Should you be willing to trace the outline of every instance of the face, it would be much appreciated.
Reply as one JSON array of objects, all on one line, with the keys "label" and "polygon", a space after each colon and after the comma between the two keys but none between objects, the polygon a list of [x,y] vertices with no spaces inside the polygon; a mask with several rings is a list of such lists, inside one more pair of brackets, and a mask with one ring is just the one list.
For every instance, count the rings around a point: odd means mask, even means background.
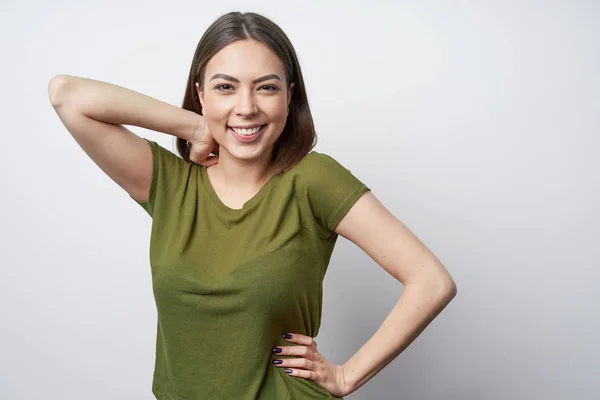
[{"label": "face", "polygon": [[234,42],[222,49],[210,59],[205,69],[204,84],[201,89],[196,82],[196,87],[203,109],[203,114],[212,135],[219,146],[219,156],[223,158],[224,152],[237,159],[249,160],[269,157],[275,142],[281,134],[286,123],[289,105],[294,84],[287,85],[283,64],[273,51],[261,43],[251,40],[244,40]]}]

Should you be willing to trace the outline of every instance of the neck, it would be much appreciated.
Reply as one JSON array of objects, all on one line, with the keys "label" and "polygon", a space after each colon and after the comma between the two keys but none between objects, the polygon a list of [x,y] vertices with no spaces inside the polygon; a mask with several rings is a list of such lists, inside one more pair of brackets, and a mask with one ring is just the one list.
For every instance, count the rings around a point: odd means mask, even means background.
[{"label": "neck", "polygon": [[244,160],[233,157],[221,147],[219,154],[219,162],[211,168],[214,174],[224,187],[234,192],[239,192],[244,193],[257,191],[271,178],[273,169],[273,164],[270,159],[271,154],[267,153],[261,156],[261,158]]}]

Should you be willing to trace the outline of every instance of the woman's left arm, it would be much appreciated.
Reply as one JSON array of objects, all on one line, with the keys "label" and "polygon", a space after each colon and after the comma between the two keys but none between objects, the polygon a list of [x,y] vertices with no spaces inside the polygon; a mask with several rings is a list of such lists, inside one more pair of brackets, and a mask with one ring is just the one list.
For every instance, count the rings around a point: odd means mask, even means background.
[{"label": "woman's left arm", "polygon": [[335,232],[353,242],[366,252],[373,260],[404,285],[404,289],[396,305],[377,331],[342,367],[347,394],[354,392],[368,381],[406,349],[416,338],[456,295],[457,287],[449,273],[437,258],[407,227],[382,205],[369,190],[351,208],[335,228]]}]

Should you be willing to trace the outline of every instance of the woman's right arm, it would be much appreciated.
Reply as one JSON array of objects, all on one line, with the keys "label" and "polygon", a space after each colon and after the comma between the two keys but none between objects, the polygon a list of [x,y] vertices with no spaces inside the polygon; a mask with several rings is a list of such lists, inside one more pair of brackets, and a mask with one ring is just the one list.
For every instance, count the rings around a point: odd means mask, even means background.
[{"label": "woman's right arm", "polygon": [[148,142],[121,125],[132,125],[172,135],[190,141],[203,119],[200,115],[117,85],[91,79],[61,74],[52,78],[47,86],[50,100],[61,121],[87,155],[114,181],[138,201],[144,202],[148,200],[151,184],[153,168],[152,152]]}]

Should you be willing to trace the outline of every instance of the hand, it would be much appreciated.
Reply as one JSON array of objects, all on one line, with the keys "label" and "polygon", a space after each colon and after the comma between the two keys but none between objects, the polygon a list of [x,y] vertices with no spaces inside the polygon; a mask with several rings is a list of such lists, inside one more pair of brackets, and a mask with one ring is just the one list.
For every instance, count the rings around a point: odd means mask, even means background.
[{"label": "hand", "polygon": [[[217,163],[218,159],[219,145],[214,139],[203,116],[198,115],[198,123],[190,141],[188,141],[188,148],[190,152],[190,156],[189,157],[191,161],[197,164],[203,165],[208,167]],[[215,154],[215,156],[210,157],[211,152]]]},{"label": "hand", "polygon": [[287,341],[300,344],[299,346],[281,346],[275,347],[283,350],[279,353],[274,353],[278,355],[293,356],[298,356],[301,358],[291,359],[282,359],[282,364],[276,364],[277,367],[284,368],[291,371],[289,375],[308,379],[312,380],[324,388],[336,397],[342,397],[349,394],[348,385],[345,379],[343,366],[339,365],[333,365],[318,352],[316,343],[312,337],[300,334],[291,334],[291,339],[284,337]]}]

